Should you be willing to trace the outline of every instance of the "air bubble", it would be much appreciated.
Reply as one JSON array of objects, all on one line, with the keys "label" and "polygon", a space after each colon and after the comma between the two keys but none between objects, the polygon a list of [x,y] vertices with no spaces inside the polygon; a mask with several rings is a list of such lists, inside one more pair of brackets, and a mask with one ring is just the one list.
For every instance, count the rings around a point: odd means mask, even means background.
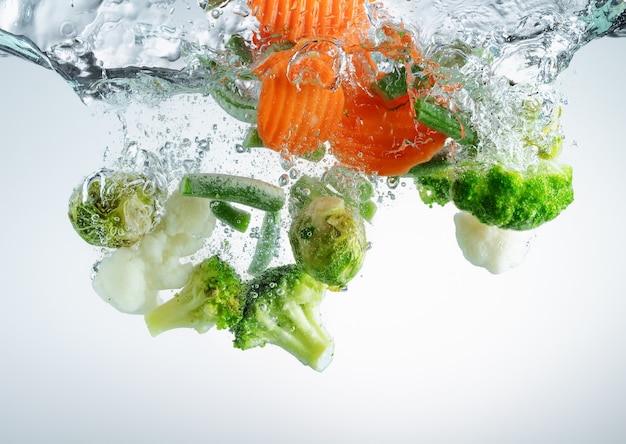
[{"label": "air bubble", "polygon": [[59,33],[62,37],[67,38],[72,38],[76,36],[77,32],[76,25],[72,22],[68,21],[64,21],[59,27]]},{"label": "air bubble", "polygon": [[289,181],[289,175],[285,174],[284,174],[280,176],[278,180],[278,185],[282,187],[288,185]]},{"label": "air bubble", "polygon": [[399,178],[396,176],[389,176],[387,179],[387,186],[391,189],[396,189],[400,182]]}]

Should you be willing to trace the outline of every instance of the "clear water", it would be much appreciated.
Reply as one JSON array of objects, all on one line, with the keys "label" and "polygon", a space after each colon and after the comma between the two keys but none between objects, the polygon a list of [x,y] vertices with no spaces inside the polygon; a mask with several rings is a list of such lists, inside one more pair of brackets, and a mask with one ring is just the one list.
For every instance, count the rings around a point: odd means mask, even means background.
[{"label": "clear water", "polygon": [[[321,173],[329,163],[313,164],[264,150],[245,151],[240,145],[250,125],[245,117],[236,120],[216,104],[215,98],[224,74],[233,81],[239,95],[253,101],[257,92],[255,81],[241,81],[249,73],[237,63],[225,42],[235,33],[249,38],[256,25],[245,0],[232,0],[219,7],[205,10],[206,3],[177,0],[78,0],[60,3],[55,0],[0,0],[0,54],[17,56],[58,72],[93,111],[109,117],[121,135],[120,145],[102,147],[104,167],[138,167],[157,175],[159,180],[172,188],[182,173],[192,171],[215,171],[252,176],[286,187],[305,170]],[[451,102],[473,113],[476,126],[485,136],[485,155],[508,159],[510,165],[523,167],[534,158],[526,145],[510,135],[513,127],[534,137],[550,122],[563,100],[553,84],[577,50],[597,37],[626,37],[626,2],[622,0],[385,0],[370,4],[369,15],[374,26],[387,20],[402,24],[413,33],[425,56],[449,64],[451,81],[459,80],[466,88],[450,95]],[[248,235],[233,235],[227,228],[210,249],[232,252],[232,257],[252,254],[260,220]],[[535,128],[520,127],[520,103],[531,97],[543,106]],[[380,179],[381,202],[392,200],[398,183]],[[217,72],[202,62],[209,60],[221,67]],[[281,257],[289,256],[288,249],[282,248]],[[512,90],[510,84],[521,85]]]}]

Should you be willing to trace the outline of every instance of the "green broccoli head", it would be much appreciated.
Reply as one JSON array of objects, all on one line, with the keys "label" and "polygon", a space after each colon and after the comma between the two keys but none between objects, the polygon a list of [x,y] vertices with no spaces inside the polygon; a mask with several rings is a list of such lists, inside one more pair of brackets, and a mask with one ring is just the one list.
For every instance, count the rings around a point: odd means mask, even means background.
[{"label": "green broccoli head", "polygon": [[318,371],[322,371],[332,360],[334,349],[334,343],[322,324],[319,309],[326,292],[327,286],[313,278],[296,265],[292,264],[268,269],[247,284],[242,319],[230,329],[235,334],[234,347],[244,350],[256,347],[262,347],[269,343],[282,348],[294,356],[304,364]]},{"label": "green broccoli head", "polygon": [[314,199],[301,210],[295,213],[289,231],[289,238],[296,263],[306,272],[318,280],[332,287],[343,288],[358,272],[362,266],[367,248],[366,232],[363,220],[356,210],[346,204],[344,200],[338,197],[328,196],[321,196]]},{"label": "green broccoli head", "polygon": [[497,165],[482,168],[478,167],[462,168],[455,175],[450,191],[453,202],[459,209],[471,213],[482,223],[506,229],[527,230],[535,228],[557,217],[573,200],[572,169],[568,166],[561,166],[549,161],[545,161],[523,173]]},{"label": "green broccoli head", "polygon": [[243,287],[241,279],[232,267],[218,257],[214,255],[195,266],[186,285],[173,298],[146,314],[145,320],[149,330],[153,336],[175,328],[192,328],[200,333],[204,333],[214,326],[218,329],[230,328],[240,320],[243,307]]},{"label": "green broccoli head", "polygon": [[143,174],[120,172],[103,169],[87,177],[82,184],[75,189],[71,195],[68,214],[73,227],[78,234],[88,243],[97,246],[115,248],[132,245],[137,242],[156,225],[160,207],[166,193],[160,190],[153,181]]}]

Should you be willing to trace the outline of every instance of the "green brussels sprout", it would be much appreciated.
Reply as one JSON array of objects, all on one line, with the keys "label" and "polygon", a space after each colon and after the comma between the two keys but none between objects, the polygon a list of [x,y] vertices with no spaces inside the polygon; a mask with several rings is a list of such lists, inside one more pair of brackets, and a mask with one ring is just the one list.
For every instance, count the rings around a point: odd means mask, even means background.
[{"label": "green brussels sprout", "polygon": [[358,211],[345,204],[343,199],[332,196],[321,196],[314,199],[295,214],[289,232],[289,238],[293,254],[297,264],[307,273],[319,281],[332,287],[343,288],[356,275],[362,266],[367,248],[366,234],[363,220]]},{"label": "green brussels sprout", "polygon": [[70,199],[68,216],[73,227],[83,240],[92,245],[101,247],[116,248],[133,245],[154,228],[158,218],[161,202],[165,197],[165,193],[157,187],[153,180],[142,174],[125,172],[118,172],[106,169],[102,169],[87,177],[73,192]]}]

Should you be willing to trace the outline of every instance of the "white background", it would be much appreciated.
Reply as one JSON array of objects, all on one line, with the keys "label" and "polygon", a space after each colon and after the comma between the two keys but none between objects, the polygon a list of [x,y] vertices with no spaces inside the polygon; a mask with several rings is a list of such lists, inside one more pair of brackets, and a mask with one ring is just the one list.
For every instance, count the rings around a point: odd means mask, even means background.
[{"label": "white background", "polygon": [[240,443],[244,442],[301,443],[610,443],[626,442],[626,315],[624,191],[626,41],[608,39],[592,43],[578,53],[561,81],[570,102],[565,111],[567,161],[575,167],[576,202],[559,218],[542,229],[523,266],[498,277],[465,262],[455,242],[451,208],[429,209],[415,200],[405,200],[379,214],[372,237],[374,247],[360,276],[346,293],[329,295],[323,305],[326,324],[337,344],[334,362],[321,375],[303,366],[286,353],[270,346],[244,352],[233,349],[225,332],[174,331],[152,339],[140,317],[122,315],[103,303],[91,289],[89,276],[95,253],[74,234],[66,217],[67,197],[81,177],[99,167],[104,143],[112,135],[56,75],[12,58],[0,60],[1,229],[3,294],[0,315],[0,443]]}]

